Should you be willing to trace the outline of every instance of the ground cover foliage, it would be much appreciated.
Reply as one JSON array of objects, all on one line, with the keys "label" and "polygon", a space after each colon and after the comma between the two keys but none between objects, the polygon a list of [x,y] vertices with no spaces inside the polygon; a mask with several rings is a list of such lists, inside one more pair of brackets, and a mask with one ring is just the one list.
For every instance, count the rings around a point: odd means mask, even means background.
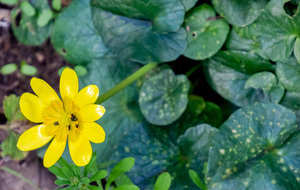
[{"label": "ground cover foliage", "polygon": [[[102,94],[148,63],[157,62],[158,66],[101,104],[108,110],[99,122],[106,132],[106,140],[101,144],[93,144],[93,150],[97,152],[95,162],[100,165],[107,164],[108,173],[113,170],[114,164],[129,156],[135,159],[134,165],[126,174],[133,184],[142,189],[163,189],[156,184],[158,176],[167,171],[172,179],[170,190],[193,189],[279,189],[300,189],[300,144],[298,127],[300,118],[300,24],[299,1],[295,0],[214,0],[210,1],[182,0],[73,0],[70,5],[57,12],[55,18],[42,25],[37,24],[39,14],[45,10],[54,8],[46,4],[44,0],[30,0],[37,13],[30,16],[21,11],[21,19],[18,23],[13,22],[13,32],[20,42],[29,45],[38,45],[50,38],[53,46],[70,64],[85,66],[87,73],[79,77],[80,88],[95,83]],[[211,87],[225,102],[229,102],[236,107],[227,111],[220,102],[208,101],[193,93],[194,89],[207,90]],[[189,61],[198,63],[190,72],[177,74],[168,62],[176,63],[189,67]],[[191,74],[205,76],[206,81],[200,83],[189,78]],[[62,157],[72,163],[67,149]],[[180,56],[186,58],[184,63],[180,63]],[[207,83],[206,89],[198,84]],[[18,16],[13,12],[14,19]]]}]

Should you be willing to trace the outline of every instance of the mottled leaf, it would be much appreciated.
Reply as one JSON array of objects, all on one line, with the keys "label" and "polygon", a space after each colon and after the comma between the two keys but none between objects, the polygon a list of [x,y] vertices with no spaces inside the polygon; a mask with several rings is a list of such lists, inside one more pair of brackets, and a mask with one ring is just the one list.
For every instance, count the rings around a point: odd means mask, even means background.
[{"label": "mottled leaf", "polygon": [[187,11],[191,9],[197,2],[199,0],[181,0],[181,2],[185,8],[185,11]]},{"label": "mottled leaf", "polygon": [[16,133],[11,131],[5,140],[3,142],[2,141],[0,146],[1,148],[1,157],[3,158],[7,156],[9,156],[11,159],[16,160],[18,161],[23,159],[27,157],[28,152],[24,152],[18,149],[16,145],[17,145],[17,142],[20,135],[16,134]]},{"label": "mottled leaf", "polygon": [[295,114],[290,110],[282,106],[274,104],[270,104],[258,103],[241,109],[236,112],[220,127],[220,131],[214,138],[212,148],[209,153],[208,172],[207,176],[208,188],[213,190],[218,189],[237,189],[241,190],[252,189],[259,189],[263,190],[272,189],[297,189],[299,186],[299,162],[296,158],[300,153],[299,142],[298,140],[300,133],[296,132],[297,128]]},{"label": "mottled leaf", "polygon": [[287,60],[283,62],[277,62],[276,67],[276,73],[280,83],[286,89],[293,92],[300,92],[300,82],[299,84],[300,78],[300,66],[297,62],[297,60],[293,57],[292,57]]},{"label": "mottled leaf", "polygon": [[253,75],[248,79],[245,85],[246,90],[247,88],[262,89],[264,94],[264,99],[260,102],[267,102],[274,103],[278,103],[281,99],[284,94],[285,90],[281,85],[282,84],[278,84],[277,79],[277,78],[273,73],[269,72],[261,72]]},{"label": "mottled leaf", "polygon": [[187,15],[185,19],[184,25],[187,31],[187,37],[188,45],[184,55],[192,59],[198,60],[202,60],[208,58],[212,56],[220,50],[226,39],[227,35],[229,31],[229,25],[222,19],[216,18],[216,14],[213,8],[209,5],[203,4],[191,10]]},{"label": "mottled leaf", "polygon": [[272,71],[274,66],[270,63],[266,61],[255,55],[248,52],[238,51],[220,51],[217,55],[211,58],[210,60],[206,62],[205,71],[206,77],[211,86],[215,90],[223,97],[238,106],[246,106],[263,99],[263,95],[262,90],[248,89],[244,88],[246,82],[250,76],[258,72],[265,71]]},{"label": "mottled leaf", "polygon": [[94,0],[91,2],[92,6],[92,15],[95,27],[102,37],[107,48],[113,53],[117,55],[123,56],[127,59],[134,60],[142,63],[155,62],[165,62],[177,59],[185,50],[186,46],[186,31],[179,26],[182,24],[184,13],[184,8],[179,0],[162,0],[164,1],[150,0],[146,4],[139,0],[134,0],[126,1],[116,0],[112,1],[108,0]]},{"label": "mottled leaf", "polygon": [[13,94],[9,96],[5,96],[3,102],[3,108],[5,116],[9,123],[10,122],[15,121],[19,121],[26,120],[26,119],[21,112],[19,103],[20,99],[20,97],[18,97]]},{"label": "mottled leaf", "polygon": [[185,75],[179,75],[175,76],[174,72],[170,69],[166,69],[152,76],[144,82],[140,92],[139,102],[141,111],[145,117],[150,123],[158,125],[167,125],[173,122],[179,118],[182,114],[187,106],[188,100],[189,81]]},{"label": "mottled leaf", "polygon": [[[93,24],[92,19],[90,7],[89,0],[74,0],[58,17],[55,22],[53,30],[51,37],[51,41],[56,51],[60,53],[66,60],[73,64],[85,64],[90,62],[94,59],[98,59],[105,55],[108,51],[104,44],[102,39],[96,30]],[[80,12],[80,14],[77,13]]]},{"label": "mottled leaf", "polygon": [[212,2],[217,12],[227,21],[231,24],[237,26],[245,26],[250,24],[258,18],[262,12],[263,8],[267,5],[268,0],[212,0]]}]

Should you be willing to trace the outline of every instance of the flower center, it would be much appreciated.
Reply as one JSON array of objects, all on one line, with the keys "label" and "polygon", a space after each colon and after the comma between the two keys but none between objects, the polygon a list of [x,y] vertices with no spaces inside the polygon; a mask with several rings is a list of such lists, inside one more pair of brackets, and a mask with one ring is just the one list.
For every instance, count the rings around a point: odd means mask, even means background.
[{"label": "flower center", "polygon": [[54,125],[58,125],[68,127],[69,130],[71,130],[71,128],[76,129],[78,129],[78,121],[76,116],[74,115],[76,114],[69,114],[65,112],[64,112],[59,116],[58,121],[54,122]]}]

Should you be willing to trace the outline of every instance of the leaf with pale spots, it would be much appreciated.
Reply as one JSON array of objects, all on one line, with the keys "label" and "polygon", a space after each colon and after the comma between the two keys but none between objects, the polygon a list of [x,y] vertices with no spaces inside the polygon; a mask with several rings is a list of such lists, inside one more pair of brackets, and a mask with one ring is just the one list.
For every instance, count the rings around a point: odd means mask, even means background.
[{"label": "leaf with pale spots", "polygon": [[243,51],[252,52],[261,57],[264,59],[268,60],[269,58],[264,52],[262,49],[261,45],[260,36],[260,26],[255,23],[245,27],[233,27],[233,28],[229,34],[227,39],[226,44],[227,49],[232,50],[238,50]]},{"label": "leaf with pale spots", "polygon": [[262,48],[267,55],[268,55],[271,60],[276,61],[283,61],[289,58],[294,50],[295,55],[299,55],[299,48],[297,43],[295,46],[295,42],[299,35],[300,25],[300,15],[299,11],[292,17],[285,12],[284,4],[288,1],[284,0],[274,0],[270,1],[261,15],[261,16],[257,21],[261,26],[261,40]]},{"label": "leaf with pale spots", "polygon": [[217,18],[214,9],[210,5],[204,4],[191,10],[187,15],[185,19],[184,25],[187,31],[187,39],[188,45],[184,55],[192,59],[198,60],[202,60],[208,58],[212,56],[220,50],[226,39],[229,31],[229,25],[222,19]]},{"label": "leaf with pale spots", "polygon": [[134,60],[145,64],[149,62],[165,62],[177,59],[184,51],[186,47],[186,32],[181,26],[184,18],[185,10],[180,0],[164,0],[160,1],[154,0],[148,0],[147,2],[132,0],[125,1],[121,0],[92,0],[91,3],[94,26],[102,37],[106,46],[113,54],[120,55],[125,55],[126,59]]},{"label": "leaf with pale spots", "polygon": [[[75,0],[56,18],[54,26],[51,37],[51,41],[53,45],[57,52],[61,54],[67,61],[73,64],[85,64],[90,62],[94,59],[100,58],[108,52],[108,50],[105,46],[101,37],[96,30],[93,24],[90,7],[90,0]],[[76,13],[80,12],[80,14]]]},{"label": "leaf with pale spots", "polygon": [[228,22],[233,25],[238,26],[245,26],[250,24],[256,20],[261,14],[268,1],[269,0],[212,0],[214,7],[219,14]]},{"label": "leaf with pale spots", "polygon": [[212,148],[209,153],[208,170],[207,177],[208,185],[208,189],[214,190],[221,189],[231,189],[233,188],[241,190],[254,189],[260,189],[264,190],[271,189],[298,189],[300,180],[299,176],[300,164],[297,158],[300,153],[299,138],[300,134],[297,130],[296,117],[292,111],[280,105],[272,104],[258,103],[239,110],[232,114],[228,120],[223,123],[213,141]]},{"label": "leaf with pale spots", "polygon": [[264,99],[260,101],[263,102],[269,103],[267,102],[273,103],[277,103],[280,101],[284,94],[285,90],[280,83],[279,85],[277,79],[277,78],[273,73],[269,72],[261,72],[253,75],[248,79],[245,85],[246,90],[247,88],[262,89],[264,94]]},{"label": "leaf with pale spots", "polygon": [[300,78],[300,64],[298,64],[296,59],[294,57],[290,57],[289,59],[283,62],[277,62],[276,67],[276,73],[279,80],[279,81],[284,88],[292,92],[300,92],[300,82],[299,84]]},{"label": "leaf with pale spots", "polygon": [[206,63],[204,68],[206,77],[209,83],[212,87],[215,90],[223,97],[238,106],[246,106],[258,101],[261,101],[264,97],[263,93],[261,89],[248,88],[247,90],[245,87],[246,81],[254,74],[263,71],[273,71],[274,67],[271,63],[262,59],[254,54],[248,52],[238,51],[221,51],[209,60],[204,63]]},{"label": "leaf with pale spots", "polygon": [[[197,187],[195,185],[189,177],[189,169],[193,169],[204,179],[204,164],[208,159],[208,152],[212,142],[212,140],[218,130],[206,124],[198,125],[187,130],[178,140],[179,147],[169,138],[167,130],[150,125],[144,124],[136,128],[131,130],[119,143],[111,159],[117,161],[130,156],[134,156],[136,160],[136,164],[127,174],[134,184],[138,185],[142,189],[153,189],[155,181],[161,172],[168,171],[173,178],[172,184],[170,189],[174,190],[193,189]],[[163,137],[158,137],[158,134],[165,136]]]},{"label": "leaf with pale spots", "polygon": [[185,75],[175,75],[171,69],[166,69],[152,76],[147,80],[144,83],[141,89],[139,99],[139,103],[141,111],[145,117],[150,123],[158,125],[168,125],[176,120],[182,115],[186,108],[188,102],[188,98],[189,82]]},{"label": "leaf with pale spots", "polygon": [[[44,10],[50,10],[50,8],[47,1],[41,0],[31,0],[30,2],[31,4],[34,8],[36,10],[34,15],[33,16],[29,16],[24,13],[25,12],[20,13],[18,9],[20,9],[18,7],[13,9],[12,12],[12,29],[15,36],[18,40],[20,42],[23,44],[28,45],[39,45],[43,43],[49,36],[51,31],[52,25],[52,21],[49,22],[49,23],[42,27],[38,26],[37,21],[39,17],[39,13],[43,11]],[[19,21],[18,14],[20,14],[21,19]]]}]

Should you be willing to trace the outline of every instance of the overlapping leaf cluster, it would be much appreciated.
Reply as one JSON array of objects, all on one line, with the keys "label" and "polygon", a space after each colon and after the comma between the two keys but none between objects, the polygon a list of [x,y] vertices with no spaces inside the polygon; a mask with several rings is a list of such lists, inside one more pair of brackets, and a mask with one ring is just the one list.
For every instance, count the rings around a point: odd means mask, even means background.
[{"label": "overlapping leaf cluster", "polygon": [[[75,0],[60,13],[53,25],[51,33],[39,32],[34,39],[43,34],[41,42],[50,34],[51,41],[55,49],[70,63],[84,65],[88,71],[86,75],[80,77],[80,86],[96,84],[103,94],[148,62],[157,62],[162,64],[137,81],[103,103],[107,111],[100,123],[104,128],[107,134],[105,142],[93,147],[97,152],[97,162],[99,163],[131,157],[135,158],[136,164],[127,174],[134,184],[143,189],[154,189],[157,177],[164,171],[168,171],[173,178],[171,189],[196,189],[194,182],[203,188],[195,174],[191,172],[192,180],[189,176],[189,170],[194,170],[210,189],[300,189],[299,134],[297,127],[300,114],[300,25],[299,1],[277,0],[215,0],[202,2],[194,0]],[[181,74],[176,75],[172,69],[163,65],[166,62],[174,61],[188,68],[190,62],[182,63],[178,56],[184,56],[186,61],[198,60],[204,72],[197,71],[198,75],[204,75],[209,86],[222,97],[240,109],[235,113],[222,107],[222,103],[218,102],[219,106],[193,94],[193,88],[199,88],[203,91],[208,90]],[[20,20],[26,32],[31,21]],[[14,29],[18,38],[29,38],[18,33],[18,29]],[[227,112],[232,115],[220,126],[221,122],[225,120]],[[31,31],[25,33],[34,35]],[[32,39],[32,44],[38,43]]]}]

